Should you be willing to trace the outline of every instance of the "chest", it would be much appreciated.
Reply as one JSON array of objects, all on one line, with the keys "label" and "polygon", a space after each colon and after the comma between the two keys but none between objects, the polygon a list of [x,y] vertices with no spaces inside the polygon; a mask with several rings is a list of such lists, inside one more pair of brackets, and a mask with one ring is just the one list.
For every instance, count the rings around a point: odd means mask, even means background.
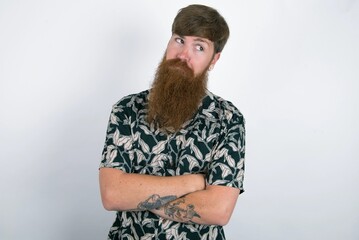
[{"label": "chest", "polygon": [[134,141],[132,170],[136,173],[148,174],[162,176],[169,176],[180,175],[188,173],[206,173],[212,158],[213,150],[215,149],[220,133],[219,125],[214,121],[209,121],[205,119],[198,118],[184,129],[177,133],[167,135],[151,129],[148,125],[141,121],[134,125],[132,129]]}]

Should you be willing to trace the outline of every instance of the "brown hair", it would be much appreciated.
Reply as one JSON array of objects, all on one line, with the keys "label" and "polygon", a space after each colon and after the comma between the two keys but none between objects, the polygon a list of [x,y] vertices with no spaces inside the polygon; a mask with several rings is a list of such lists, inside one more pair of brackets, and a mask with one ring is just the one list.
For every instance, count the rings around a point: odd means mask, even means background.
[{"label": "brown hair", "polygon": [[194,36],[206,38],[214,42],[214,49],[216,53],[221,52],[223,49],[229,37],[229,29],[227,24],[224,18],[220,15],[218,11],[210,7],[203,5],[190,5],[184,8],[180,9],[172,24],[172,34],[177,34],[181,36]]}]

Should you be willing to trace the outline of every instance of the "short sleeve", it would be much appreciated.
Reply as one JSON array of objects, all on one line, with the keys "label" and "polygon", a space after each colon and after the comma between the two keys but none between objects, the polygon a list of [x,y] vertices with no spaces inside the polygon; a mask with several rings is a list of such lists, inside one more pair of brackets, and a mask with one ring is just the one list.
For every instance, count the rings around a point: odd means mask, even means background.
[{"label": "short sleeve", "polygon": [[245,151],[245,124],[243,115],[238,112],[238,110],[233,112],[225,110],[226,119],[222,123],[222,128],[223,130],[219,139],[217,146],[214,150],[212,160],[209,167],[207,178],[207,183],[210,185],[217,185],[233,187],[240,189],[240,193],[244,192],[243,185],[245,163],[244,165]]},{"label": "short sleeve", "polygon": [[126,115],[124,108],[119,102],[118,104],[114,105],[111,112],[108,125],[104,147],[102,153],[102,157],[101,162],[99,167],[102,168],[102,167],[115,168],[121,170],[125,172],[131,172],[133,153],[133,139],[130,126],[131,118]]}]

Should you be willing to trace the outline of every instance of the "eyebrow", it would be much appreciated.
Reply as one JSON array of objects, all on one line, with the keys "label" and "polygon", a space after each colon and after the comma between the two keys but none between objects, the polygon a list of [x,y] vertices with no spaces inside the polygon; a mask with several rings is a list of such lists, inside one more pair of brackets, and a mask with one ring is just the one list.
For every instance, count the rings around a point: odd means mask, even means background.
[{"label": "eyebrow", "polygon": [[206,44],[210,45],[210,41],[202,38],[195,38],[194,41],[206,43]]},{"label": "eyebrow", "polygon": [[[204,38],[198,37],[194,39],[195,42],[199,42],[207,44],[208,46],[212,45],[211,44],[210,45],[211,41]],[[185,39],[187,37],[185,36],[184,36],[176,34],[178,36]]]}]

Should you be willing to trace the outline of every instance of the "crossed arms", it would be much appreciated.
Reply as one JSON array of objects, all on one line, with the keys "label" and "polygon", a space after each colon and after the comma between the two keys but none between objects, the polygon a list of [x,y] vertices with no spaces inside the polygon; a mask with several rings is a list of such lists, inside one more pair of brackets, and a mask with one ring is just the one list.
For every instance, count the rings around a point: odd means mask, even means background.
[{"label": "crossed arms", "polygon": [[119,211],[137,211],[148,210],[164,218],[179,222],[194,223],[212,225],[226,225],[230,218],[239,194],[239,189],[222,186],[206,185],[204,175],[200,174],[191,174],[176,176],[165,177],[130,173],[126,173],[120,170],[111,168],[101,168],[99,176],[100,180],[100,188],[102,201],[105,209]]}]

